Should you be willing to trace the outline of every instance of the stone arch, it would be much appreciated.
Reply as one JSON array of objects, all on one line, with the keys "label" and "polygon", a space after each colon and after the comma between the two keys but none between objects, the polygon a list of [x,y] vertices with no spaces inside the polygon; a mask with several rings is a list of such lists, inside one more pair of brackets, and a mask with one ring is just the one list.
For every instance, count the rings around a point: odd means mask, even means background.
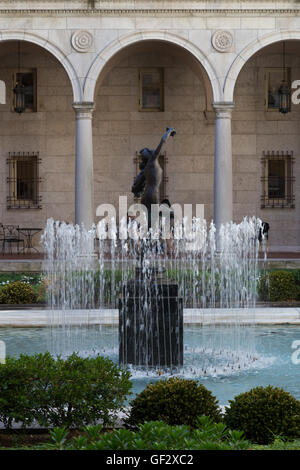
[{"label": "stone arch", "polygon": [[55,57],[65,70],[70,80],[73,92],[74,103],[81,101],[82,95],[80,83],[78,79],[77,75],[73,66],[65,54],[54,44],[47,39],[40,36],[36,34],[25,31],[0,31],[0,42],[16,40],[24,41],[35,44],[46,50]]},{"label": "stone arch", "polygon": [[186,39],[178,35],[164,31],[139,31],[127,35],[112,42],[102,51],[98,55],[92,64],[85,80],[84,89],[84,101],[90,102],[95,100],[94,99],[97,81],[100,76],[102,71],[109,60],[126,47],[138,42],[156,40],[173,44],[181,47],[191,54],[200,64],[208,79],[211,89],[212,101],[221,101],[221,91],[219,82],[215,70],[202,51],[195,45]]},{"label": "stone arch", "polygon": [[228,72],[224,85],[224,101],[230,102],[234,100],[234,93],[235,85],[237,81],[239,74],[247,61],[259,51],[264,48],[268,46],[277,42],[289,40],[300,40],[300,30],[294,31],[275,31],[271,33],[265,35],[253,41],[240,52],[232,64]]}]

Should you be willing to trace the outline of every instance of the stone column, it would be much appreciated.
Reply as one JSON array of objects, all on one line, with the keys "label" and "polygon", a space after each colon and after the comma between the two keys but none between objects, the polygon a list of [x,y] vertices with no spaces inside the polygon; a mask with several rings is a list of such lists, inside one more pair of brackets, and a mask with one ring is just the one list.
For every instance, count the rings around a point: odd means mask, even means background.
[{"label": "stone column", "polygon": [[94,209],[93,170],[93,147],[92,124],[92,115],[94,108],[94,102],[82,102],[72,104],[76,114],[76,151],[75,174],[75,224],[84,224],[87,229],[90,228],[94,220]]},{"label": "stone column", "polygon": [[216,115],[215,126],[215,146],[214,169],[214,222],[218,231],[221,225],[232,220],[233,214],[233,204],[232,200],[233,196],[232,175],[232,148],[231,125],[231,114],[235,104],[231,102],[214,102],[213,106]]}]

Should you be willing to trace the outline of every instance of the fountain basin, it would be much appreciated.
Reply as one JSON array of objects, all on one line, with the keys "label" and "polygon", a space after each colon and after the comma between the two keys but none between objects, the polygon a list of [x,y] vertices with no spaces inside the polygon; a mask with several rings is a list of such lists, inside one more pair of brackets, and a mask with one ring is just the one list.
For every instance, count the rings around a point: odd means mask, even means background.
[{"label": "fountain basin", "polygon": [[[300,339],[300,322],[296,325],[258,325],[250,327],[254,337],[257,360],[248,362],[244,368],[235,367],[233,371],[229,366],[226,372],[221,371],[223,366],[227,367],[230,360],[230,350],[232,338],[231,331],[225,323],[221,325],[185,325],[184,332],[185,366],[181,370],[167,371],[154,371],[144,368],[132,370],[133,393],[138,393],[150,382],[175,374],[199,380],[216,395],[221,405],[225,405],[235,396],[254,387],[271,385],[281,387],[293,394],[296,398],[300,399],[300,364],[293,364],[292,355],[295,351],[292,347],[293,342]],[[0,340],[5,342],[7,354],[11,355],[26,354],[32,354],[36,352],[45,352],[49,347],[49,328],[15,328],[1,327],[0,332]],[[118,343],[116,339],[117,326],[98,325],[80,328],[80,345],[77,340],[80,354],[88,355],[101,354],[108,356],[117,363],[118,359]],[[217,368],[216,372],[207,370],[205,375],[200,364],[209,362],[209,345],[212,338],[217,336],[222,339],[223,354],[219,355],[214,362]],[[58,333],[65,337],[69,334],[75,339],[79,328],[73,327],[66,331],[61,328]],[[207,352],[198,345],[200,340],[207,345]],[[230,363],[240,361],[244,358],[233,357]],[[247,325],[243,331],[247,336]],[[218,357],[225,360],[219,361]]]}]

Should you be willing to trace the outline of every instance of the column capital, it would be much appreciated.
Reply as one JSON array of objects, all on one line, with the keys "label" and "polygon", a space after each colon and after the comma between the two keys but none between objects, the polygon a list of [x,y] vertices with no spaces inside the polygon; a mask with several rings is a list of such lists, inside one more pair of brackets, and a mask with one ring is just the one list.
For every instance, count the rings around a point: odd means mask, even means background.
[{"label": "column capital", "polygon": [[212,105],[215,112],[217,118],[231,118],[232,111],[234,108],[234,102],[213,102]]},{"label": "column capital", "polygon": [[74,102],[72,106],[76,114],[76,119],[90,119],[92,118],[92,114],[95,108],[95,103],[93,102]]}]

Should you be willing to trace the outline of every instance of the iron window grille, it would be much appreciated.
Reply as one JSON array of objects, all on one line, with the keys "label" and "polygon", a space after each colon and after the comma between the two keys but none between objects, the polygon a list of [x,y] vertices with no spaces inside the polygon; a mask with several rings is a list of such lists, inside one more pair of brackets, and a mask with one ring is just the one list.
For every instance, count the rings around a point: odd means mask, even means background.
[{"label": "iron window grille", "polygon": [[[167,166],[168,160],[166,154],[166,152],[164,152],[159,155],[159,159],[158,160],[161,167],[163,171],[162,178],[162,182],[160,188],[160,193],[159,198],[160,196],[160,202],[163,200],[168,198],[167,191],[167,185],[168,181],[167,172]],[[139,165],[141,160],[141,156],[137,151],[136,153],[136,157],[134,158],[135,170],[135,175],[134,182],[140,171]],[[139,198],[135,198],[134,200],[136,203],[141,201],[141,197]]]},{"label": "iron window grille", "polygon": [[39,194],[39,186],[41,179],[39,176],[39,165],[42,161],[39,157],[39,153],[31,152],[24,152],[12,153],[10,152],[7,161],[9,168],[9,175],[7,178],[8,188],[7,205],[7,209],[41,209],[41,197]]},{"label": "iron window grille", "polygon": [[261,176],[262,187],[261,208],[295,208],[295,197],[293,193],[293,184],[295,180],[293,173],[293,165],[295,160],[293,156],[293,152],[269,152],[264,152],[261,160],[262,164],[262,178]]}]

